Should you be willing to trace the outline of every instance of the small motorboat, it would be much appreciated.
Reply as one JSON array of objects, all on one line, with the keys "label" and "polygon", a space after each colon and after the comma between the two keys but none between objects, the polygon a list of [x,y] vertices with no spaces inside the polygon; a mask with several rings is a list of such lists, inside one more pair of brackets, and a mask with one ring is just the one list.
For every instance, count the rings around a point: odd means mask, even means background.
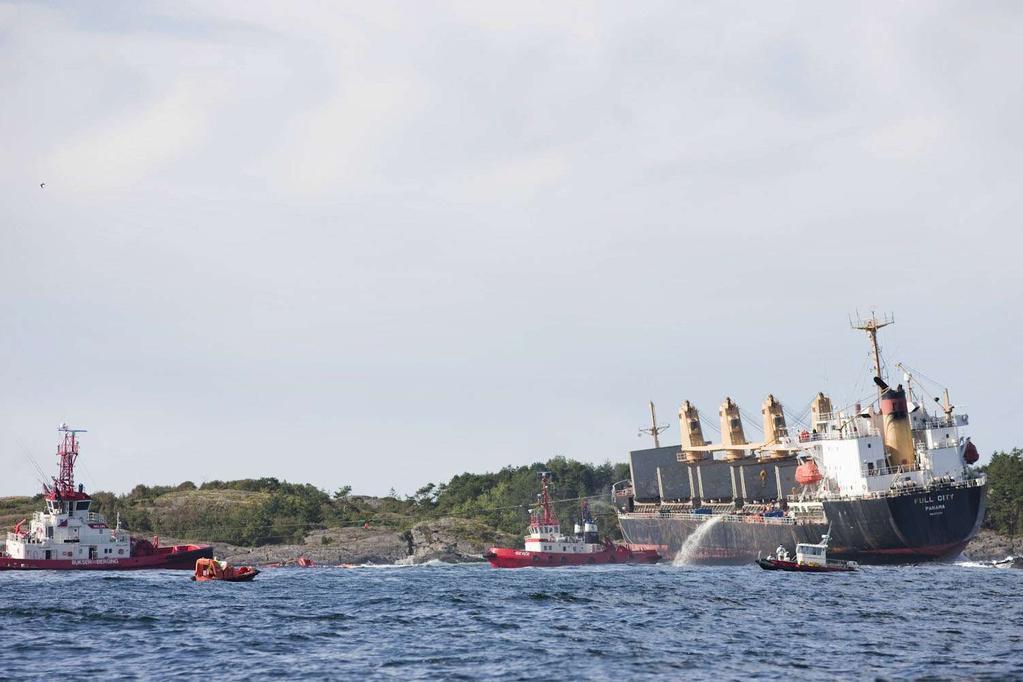
[{"label": "small motorboat", "polygon": [[827,560],[827,548],[830,537],[830,526],[828,533],[824,534],[820,543],[797,543],[796,548],[796,553],[794,557],[790,556],[783,546],[779,546],[775,554],[766,558],[758,558],[755,563],[765,570],[776,570],[796,572],[850,572],[858,569],[858,564],[854,561]]},{"label": "small motorboat", "polygon": [[261,571],[251,566],[232,567],[225,561],[202,558],[196,561],[195,572],[192,577],[192,581],[211,581],[218,580],[230,582],[245,582],[252,581]]},{"label": "small motorboat", "polygon": [[992,566],[998,568],[1008,568],[1023,569],[1023,555],[1019,555],[1017,556],[1008,556],[1004,559],[990,562]]}]

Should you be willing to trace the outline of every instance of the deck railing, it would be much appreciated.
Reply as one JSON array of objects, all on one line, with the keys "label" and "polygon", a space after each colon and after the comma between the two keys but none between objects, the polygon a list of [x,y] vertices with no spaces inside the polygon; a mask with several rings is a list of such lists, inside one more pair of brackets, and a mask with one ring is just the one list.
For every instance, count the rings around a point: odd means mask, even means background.
[{"label": "deck railing", "polygon": [[621,515],[630,518],[665,518],[698,521],[708,521],[718,519],[727,523],[751,523],[781,525],[794,525],[799,522],[798,518],[785,516],[779,517],[771,517],[758,514],[712,514],[664,510],[646,511],[638,510],[634,512],[625,513]]},{"label": "deck railing", "polygon": [[[728,512],[706,513],[698,513],[662,506],[655,503],[638,503],[634,512],[621,512],[620,515],[626,518],[667,518],[699,521],[719,519],[727,523],[759,523],[781,525],[792,525],[802,523],[820,522],[821,517],[811,513],[800,513],[791,508],[785,517],[766,516],[758,513],[732,513]],[[896,488],[886,490],[853,495],[826,494],[821,500],[845,500],[878,499],[902,496],[914,489]],[[986,478],[982,475],[977,477],[961,481],[947,482],[937,482],[928,486],[915,487],[917,491],[964,489],[986,485]],[[787,500],[791,503],[807,502],[798,496],[788,496]]]}]

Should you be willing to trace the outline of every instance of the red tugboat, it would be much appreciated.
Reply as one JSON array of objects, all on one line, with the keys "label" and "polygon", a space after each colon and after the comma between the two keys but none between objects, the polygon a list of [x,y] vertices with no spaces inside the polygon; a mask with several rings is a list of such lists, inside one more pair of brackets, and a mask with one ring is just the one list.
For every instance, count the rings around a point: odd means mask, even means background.
[{"label": "red tugboat", "polygon": [[161,547],[159,541],[133,537],[117,523],[113,529],[109,527],[104,517],[90,510],[92,501],[82,485],[74,486],[74,468],[79,452],[78,434],[85,431],[72,429],[65,423],[57,429],[64,434],[57,451],[60,461],[59,475],[51,485],[44,485],[46,509],[35,513],[27,530],[21,528],[25,521],[19,522],[7,535],[6,544],[0,552],[0,570],[107,570],[174,569],[193,570],[198,558],[212,558],[213,548],[207,545],[184,545]]},{"label": "red tugboat", "polygon": [[661,557],[653,549],[641,549],[635,550],[600,539],[597,527],[584,500],[582,504],[582,515],[581,524],[576,524],[574,536],[566,536],[561,533],[560,523],[552,508],[548,489],[550,474],[544,471],[541,476],[540,508],[531,511],[529,534],[525,539],[525,550],[492,547],[483,554],[494,568],[544,567],[623,563],[656,563]]}]

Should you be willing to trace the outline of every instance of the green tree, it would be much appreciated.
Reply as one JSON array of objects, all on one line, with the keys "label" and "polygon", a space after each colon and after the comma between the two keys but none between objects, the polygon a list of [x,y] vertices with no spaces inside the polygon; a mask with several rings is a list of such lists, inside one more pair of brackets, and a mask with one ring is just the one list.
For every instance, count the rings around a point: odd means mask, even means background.
[{"label": "green tree", "polygon": [[1015,447],[1010,453],[998,452],[993,454],[991,461],[984,469],[988,478],[988,511],[985,526],[1014,537],[1020,529],[1020,524],[1023,519],[1023,450]]}]

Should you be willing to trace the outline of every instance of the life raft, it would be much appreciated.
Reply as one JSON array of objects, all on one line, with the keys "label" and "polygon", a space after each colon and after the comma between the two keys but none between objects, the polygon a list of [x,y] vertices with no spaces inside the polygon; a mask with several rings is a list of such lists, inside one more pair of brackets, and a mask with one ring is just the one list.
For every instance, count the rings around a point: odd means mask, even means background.
[{"label": "life raft", "polygon": [[261,571],[250,566],[232,567],[226,562],[205,558],[199,558],[196,562],[194,575],[192,577],[192,581],[208,581],[219,580],[231,582],[245,582],[253,580]]}]

